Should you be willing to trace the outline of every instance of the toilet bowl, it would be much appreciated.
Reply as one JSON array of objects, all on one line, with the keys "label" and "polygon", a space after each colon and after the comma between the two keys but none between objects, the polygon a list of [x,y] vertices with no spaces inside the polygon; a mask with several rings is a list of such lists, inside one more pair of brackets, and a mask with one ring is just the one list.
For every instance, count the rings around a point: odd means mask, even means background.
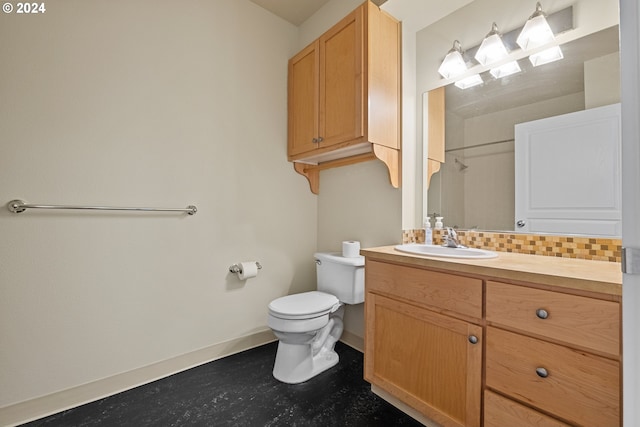
[{"label": "toilet bowl", "polygon": [[364,302],[364,257],[346,258],[336,253],[317,253],[315,256],[317,267],[318,290],[280,297],[271,302],[268,307],[268,324],[279,341],[273,372],[274,377],[280,381],[292,384],[301,383],[336,365],[340,359],[333,348],[343,332],[343,322],[344,304],[356,304]]}]

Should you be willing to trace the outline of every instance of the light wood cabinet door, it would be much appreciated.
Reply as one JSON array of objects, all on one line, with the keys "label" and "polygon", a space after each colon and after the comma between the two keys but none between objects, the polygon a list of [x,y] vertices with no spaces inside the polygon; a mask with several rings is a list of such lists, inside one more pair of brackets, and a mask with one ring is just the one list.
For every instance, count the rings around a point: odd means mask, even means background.
[{"label": "light wood cabinet door", "polygon": [[319,100],[320,104],[319,113],[319,146],[322,148],[349,141],[364,136],[363,107],[365,101],[363,97],[364,89],[364,60],[363,7],[359,7],[334,26],[319,39],[320,61]]},{"label": "light wood cabinet door", "polygon": [[365,300],[366,331],[365,342],[365,379],[379,387],[443,426],[470,427],[480,427],[482,349],[482,327],[374,293],[367,292]]},{"label": "light wood cabinet door", "polygon": [[290,156],[312,151],[317,148],[319,92],[319,44],[317,40],[288,61],[288,151]]}]

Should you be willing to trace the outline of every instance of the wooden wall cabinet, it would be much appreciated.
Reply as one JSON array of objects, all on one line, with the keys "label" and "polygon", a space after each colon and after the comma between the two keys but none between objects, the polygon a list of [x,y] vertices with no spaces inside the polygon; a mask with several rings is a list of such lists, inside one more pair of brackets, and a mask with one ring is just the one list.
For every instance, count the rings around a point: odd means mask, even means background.
[{"label": "wooden wall cabinet", "polygon": [[297,172],[306,176],[314,193],[319,192],[319,171],[325,169],[378,158],[388,166],[391,184],[397,188],[400,183],[401,117],[401,42],[400,23],[368,0],[315,41],[289,60],[288,71],[288,160],[293,162]]},{"label": "wooden wall cabinet", "polygon": [[479,280],[396,265],[367,260],[365,271],[365,303],[366,333],[365,340],[365,379],[416,409],[429,418],[444,426],[480,426],[483,330],[480,324],[482,313],[482,282]]},{"label": "wooden wall cabinet", "polygon": [[619,296],[526,282],[503,283],[488,276],[460,275],[421,266],[400,264],[367,256],[365,270],[365,379],[442,426],[503,427],[621,426],[621,309]]}]

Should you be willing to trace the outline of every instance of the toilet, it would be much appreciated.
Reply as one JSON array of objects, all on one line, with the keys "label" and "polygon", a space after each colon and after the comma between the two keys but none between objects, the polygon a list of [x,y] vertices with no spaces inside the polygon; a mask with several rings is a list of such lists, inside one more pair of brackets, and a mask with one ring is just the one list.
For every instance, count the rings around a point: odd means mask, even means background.
[{"label": "toilet", "polygon": [[364,302],[364,256],[359,256],[352,258],[343,257],[340,253],[316,253],[317,290],[280,297],[272,301],[268,307],[268,324],[279,340],[273,372],[273,376],[284,383],[295,384],[303,382],[336,365],[340,359],[333,348],[343,332],[343,304],[358,304]]}]

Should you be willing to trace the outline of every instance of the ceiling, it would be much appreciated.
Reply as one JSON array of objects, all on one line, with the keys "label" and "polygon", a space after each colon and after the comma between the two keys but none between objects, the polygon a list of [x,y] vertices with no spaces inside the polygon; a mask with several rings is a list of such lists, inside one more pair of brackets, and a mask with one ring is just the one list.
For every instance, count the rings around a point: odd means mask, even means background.
[{"label": "ceiling", "polygon": [[266,9],[276,15],[297,26],[301,24],[323,6],[331,0],[249,0]]},{"label": "ceiling", "polygon": [[[305,21],[323,6],[331,0],[249,0],[252,2],[260,6],[276,15],[297,26],[301,25]],[[388,0],[371,0],[379,6]]]}]

